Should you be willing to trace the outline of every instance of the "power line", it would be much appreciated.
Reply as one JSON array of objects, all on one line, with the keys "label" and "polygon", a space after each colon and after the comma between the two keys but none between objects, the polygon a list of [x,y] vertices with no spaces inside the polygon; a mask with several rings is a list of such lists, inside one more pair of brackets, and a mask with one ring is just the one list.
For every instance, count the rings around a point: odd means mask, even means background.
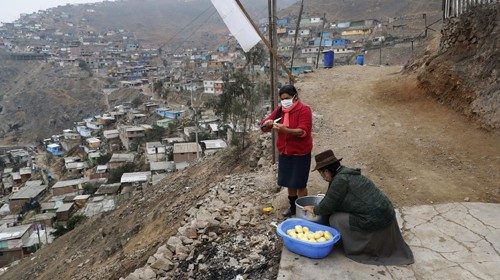
[{"label": "power line", "polygon": [[197,28],[186,38],[173,50],[175,51],[172,51],[172,54],[176,54],[175,53],[178,49],[182,47],[183,44],[187,41],[193,36],[194,36],[199,29],[207,22],[211,19],[214,14],[215,14],[216,10],[214,10]]},{"label": "power line", "polygon": [[210,4],[206,9],[199,14],[193,19],[185,26],[180,30],[173,35],[170,39],[159,47],[160,50],[162,48],[171,42],[180,34],[190,27],[191,23],[192,24],[204,14],[213,7]]}]

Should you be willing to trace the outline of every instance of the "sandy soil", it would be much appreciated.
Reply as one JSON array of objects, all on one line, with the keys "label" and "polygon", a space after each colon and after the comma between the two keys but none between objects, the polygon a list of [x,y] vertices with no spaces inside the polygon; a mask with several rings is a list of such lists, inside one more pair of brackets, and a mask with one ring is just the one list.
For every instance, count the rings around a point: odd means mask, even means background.
[{"label": "sandy soil", "polygon": [[[311,106],[315,115],[314,122],[314,155],[326,149],[333,149],[337,157],[342,157],[344,166],[359,167],[389,196],[396,206],[436,203],[465,200],[500,203],[500,135],[483,130],[464,117],[440,104],[417,89],[415,77],[399,75],[401,67],[346,66],[325,70],[320,70],[301,79],[297,84],[302,100]],[[309,189],[311,194],[325,192],[327,185],[316,172],[309,179]]]}]

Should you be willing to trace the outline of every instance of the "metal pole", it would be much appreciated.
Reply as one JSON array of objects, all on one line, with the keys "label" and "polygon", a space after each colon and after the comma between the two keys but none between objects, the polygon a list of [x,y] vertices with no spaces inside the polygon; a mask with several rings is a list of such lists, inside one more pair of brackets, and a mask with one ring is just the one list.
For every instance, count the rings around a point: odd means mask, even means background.
[{"label": "metal pole", "polygon": [[[273,27],[272,31],[273,41],[273,50],[276,50],[278,46],[277,29],[277,0],[272,0],[272,15]],[[277,63],[278,55],[276,54],[273,56],[274,60],[274,71],[272,74],[273,82],[274,86],[273,91],[273,95],[272,97],[274,101],[275,107],[276,105],[278,100],[277,96],[276,91],[278,84],[278,70]],[[274,154],[274,158],[278,158],[278,151],[279,150],[275,149]],[[293,77],[288,80],[292,85],[294,82]],[[274,132],[272,133],[276,134],[278,133]],[[275,137],[275,138],[277,142],[277,137]],[[285,69],[288,70],[288,68]]]},{"label": "metal pole", "polygon": [[[270,52],[270,60],[269,64],[270,74],[270,91],[271,111],[273,111],[275,107],[275,87],[274,81],[275,64],[274,56],[272,52]],[[268,31],[269,40],[272,48],[274,47],[273,36],[273,32],[274,26],[272,0],[268,0],[268,14],[269,18]],[[276,136],[273,130],[271,134],[273,146],[272,144],[272,163],[274,164],[276,161]]]},{"label": "metal pole", "polygon": [[295,51],[296,51],[297,41],[299,30],[301,19],[302,18],[303,6],[304,0],[302,0],[301,3],[298,20],[296,26],[294,37],[294,46],[292,52],[291,62],[290,69],[292,69],[293,68]]}]

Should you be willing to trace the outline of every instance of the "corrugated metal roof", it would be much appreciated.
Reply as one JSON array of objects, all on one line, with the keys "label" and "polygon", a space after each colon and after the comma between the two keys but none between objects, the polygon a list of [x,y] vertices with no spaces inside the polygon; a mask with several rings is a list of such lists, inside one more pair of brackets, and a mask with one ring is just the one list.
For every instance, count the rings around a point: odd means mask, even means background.
[{"label": "corrugated metal roof", "polygon": [[133,162],[134,160],[134,154],[124,153],[114,153],[111,158],[109,162],[111,163],[114,162]]},{"label": "corrugated metal roof", "polygon": [[89,181],[87,178],[80,178],[78,179],[69,180],[63,181],[59,181],[52,186],[52,189],[57,188],[76,185],[83,184]]},{"label": "corrugated metal roof", "polygon": [[56,213],[61,212],[65,212],[70,210],[73,205],[73,203],[65,203],[59,207],[56,212]]},{"label": "corrugated metal roof", "polygon": [[30,224],[28,225],[24,225],[0,229],[0,241],[3,241],[15,239],[22,237],[29,229],[32,225]]},{"label": "corrugated metal roof", "polygon": [[201,152],[202,150],[199,144],[194,142],[191,142],[187,143],[176,143],[174,144],[173,153],[196,153],[197,149]]},{"label": "corrugated metal roof", "polygon": [[11,195],[10,200],[21,199],[29,199],[33,198],[37,196],[45,190],[47,186],[43,185],[39,185],[41,186],[34,186],[24,187],[19,190]]},{"label": "corrugated metal roof", "polygon": [[151,177],[151,172],[134,172],[132,173],[124,173],[121,178],[121,183],[125,183],[142,182],[148,182]]},{"label": "corrugated metal roof", "polygon": [[216,140],[208,140],[200,141],[206,144],[206,149],[223,149],[227,147],[227,145],[223,140],[219,139],[214,139]]}]

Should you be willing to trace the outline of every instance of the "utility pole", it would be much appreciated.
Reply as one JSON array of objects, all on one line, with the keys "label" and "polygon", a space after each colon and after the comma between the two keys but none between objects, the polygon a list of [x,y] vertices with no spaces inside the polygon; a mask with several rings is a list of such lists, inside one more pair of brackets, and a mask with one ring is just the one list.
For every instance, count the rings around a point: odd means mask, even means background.
[{"label": "utility pole", "polygon": [[426,13],[424,13],[423,16],[425,29],[424,33],[424,37],[427,38],[428,33],[427,18]]},{"label": "utility pole", "polygon": [[[270,53],[270,91],[271,111],[274,110],[277,102],[276,94],[277,82],[277,67],[276,58],[273,52],[271,50]],[[268,31],[269,39],[270,44],[272,49],[276,49],[277,44],[276,29],[276,10],[275,12],[276,4],[276,0],[268,0],[269,29]],[[276,133],[272,130],[272,163],[274,164],[276,161],[276,156],[277,152],[276,147],[276,139],[277,141]]]},{"label": "utility pole", "polygon": [[318,69],[319,65],[318,66],[319,60],[319,58],[321,51],[323,36],[325,26],[326,18],[326,13],[324,13],[323,20],[322,28],[321,30],[319,46],[317,55],[316,60],[316,69]]},{"label": "utility pole", "polygon": [[194,106],[193,101],[193,89],[191,86],[191,100],[190,98],[191,104],[191,109],[193,110],[195,123],[195,133],[196,151],[196,157],[198,161],[200,157],[199,152],[198,134],[198,125],[197,116],[197,112]]},{"label": "utility pole", "polygon": [[382,65],[382,61],[381,63],[382,57],[382,42],[379,47],[379,65]]},{"label": "utility pole", "polygon": [[292,52],[291,63],[290,68],[292,69],[294,61],[294,57],[296,49],[297,44],[297,40],[299,31],[300,24],[302,16],[303,8],[304,4],[304,0],[301,0],[301,4],[299,14],[298,20],[296,26],[294,37],[294,44]]}]

